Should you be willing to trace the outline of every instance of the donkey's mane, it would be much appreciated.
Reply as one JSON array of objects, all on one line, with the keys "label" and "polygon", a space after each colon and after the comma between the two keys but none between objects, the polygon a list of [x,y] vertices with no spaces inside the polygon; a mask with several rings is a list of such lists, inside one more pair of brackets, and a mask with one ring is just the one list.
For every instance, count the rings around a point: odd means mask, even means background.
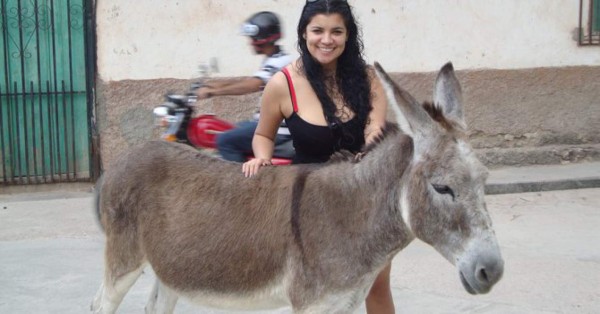
[{"label": "donkey's mane", "polygon": [[400,132],[399,127],[394,123],[387,121],[380,134],[370,143],[362,148],[360,152],[356,153],[356,154],[346,150],[344,150],[334,153],[330,158],[328,163],[334,163],[345,162],[356,163],[360,162],[365,155],[376,147],[387,137]]},{"label": "donkey's mane", "polygon": [[362,151],[363,153],[367,153],[371,151],[377,146],[387,137],[396,134],[400,132],[400,130],[397,124],[392,122],[386,121],[381,133],[376,137],[375,137],[373,141],[364,147]]}]

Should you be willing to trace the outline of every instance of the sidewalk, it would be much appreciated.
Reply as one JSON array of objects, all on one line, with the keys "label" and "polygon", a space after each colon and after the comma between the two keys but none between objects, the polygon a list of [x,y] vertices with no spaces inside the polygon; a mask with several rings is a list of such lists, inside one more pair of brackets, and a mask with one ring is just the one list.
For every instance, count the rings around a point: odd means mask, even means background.
[{"label": "sidewalk", "polygon": [[546,165],[522,167],[513,167],[490,170],[490,175],[487,181],[486,190],[486,195],[531,192],[561,190],[600,187],[600,162],[588,162],[581,163],[558,165]]},{"label": "sidewalk", "polygon": [[[490,174],[486,184],[486,195],[548,191],[600,187],[600,162],[587,162],[574,164],[530,166],[524,167],[511,167],[495,169],[490,169]],[[34,197],[42,197],[46,194],[58,191],[74,197],[90,192],[94,188],[92,183],[66,183],[57,184],[22,186],[10,186],[6,187],[0,186],[0,202],[3,198],[16,200]]]}]

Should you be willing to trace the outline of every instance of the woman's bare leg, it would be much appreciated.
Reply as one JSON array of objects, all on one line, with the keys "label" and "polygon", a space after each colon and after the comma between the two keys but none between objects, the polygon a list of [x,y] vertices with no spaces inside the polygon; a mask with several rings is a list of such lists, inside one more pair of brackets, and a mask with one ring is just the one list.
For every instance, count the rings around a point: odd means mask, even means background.
[{"label": "woman's bare leg", "polygon": [[368,314],[394,314],[395,310],[390,285],[391,262],[379,273],[366,298],[366,308]]}]

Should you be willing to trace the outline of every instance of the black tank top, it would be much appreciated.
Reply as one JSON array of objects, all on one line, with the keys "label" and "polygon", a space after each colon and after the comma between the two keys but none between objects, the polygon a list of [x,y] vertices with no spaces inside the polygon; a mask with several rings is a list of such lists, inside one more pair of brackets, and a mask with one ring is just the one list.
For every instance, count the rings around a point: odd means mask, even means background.
[{"label": "black tank top", "polygon": [[289,71],[285,68],[281,69],[285,75],[288,83],[293,109],[293,113],[285,120],[291,135],[296,153],[292,162],[295,164],[306,163],[319,163],[326,162],[335,151],[344,150],[348,150],[355,153],[359,151],[364,144],[364,127],[359,126],[357,116],[341,125],[325,126],[315,125],[304,120],[297,114],[298,108],[295,92]]}]

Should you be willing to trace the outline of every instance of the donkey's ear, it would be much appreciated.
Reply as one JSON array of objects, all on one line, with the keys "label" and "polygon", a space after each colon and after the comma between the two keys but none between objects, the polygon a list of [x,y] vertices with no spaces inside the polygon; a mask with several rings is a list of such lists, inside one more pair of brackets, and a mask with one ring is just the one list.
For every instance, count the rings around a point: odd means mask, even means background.
[{"label": "donkey's ear", "polygon": [[383,88],[386,94],[390,107],[394,110],[398,124],[401,130],[406,134],[413,136],[417,133],[427,132],[431,128],[432,120],[428,114],[416,100],[413,96],[396,84],[385,71],[377,61],[374,65],[377,73],[382,83]]},{"label": "donkey's ear", "polygon": [[449,62],[443,66],[439,72],[436,79],[434,89],[434,104],[442,110],[446,118],[454,121],[465,128],[466,128],[466,124],[464,118],[462,106],[463,106],[463,100],[461,87],[459,82],[455,75],[453,66],[451,62]]}]

